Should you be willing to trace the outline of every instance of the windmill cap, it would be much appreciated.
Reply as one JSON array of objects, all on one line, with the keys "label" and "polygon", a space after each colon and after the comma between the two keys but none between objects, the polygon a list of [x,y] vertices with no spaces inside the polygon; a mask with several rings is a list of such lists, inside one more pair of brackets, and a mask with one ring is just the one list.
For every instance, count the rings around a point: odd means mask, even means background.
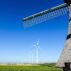
[{"label": "windmill cap", "polygon": [[66,4],[67,3],[69,6],[71,4],[71,0],[64,0]]}]

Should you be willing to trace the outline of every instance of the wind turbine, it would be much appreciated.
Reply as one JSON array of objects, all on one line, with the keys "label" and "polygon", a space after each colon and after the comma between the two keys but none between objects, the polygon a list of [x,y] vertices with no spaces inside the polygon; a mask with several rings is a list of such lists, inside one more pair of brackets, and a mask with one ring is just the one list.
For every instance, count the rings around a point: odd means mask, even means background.
[{"label": "wind turbine", "polygon": [[56,17],[67,14],[68,12],[69,16],[69,29],[66,42],[65,45],[65,46],[64,50],[63,50],[59,60],[58,59],[57,65],[58,67],[62,67],[63,69],[63,71],[71,71],[70,64],[71,66],[71,0],[64,0],[65,3],[62,4],[55,7],[53,7],[49,9],[42,11],[33,15],[29,16],[25,18],[23,18],[23,22],[25,27],[30,27],[36,25],[36,24],[44,22]]},{"label": "wind turbine", "polygon": [[38,58],[39,46],[39,39],[34,45],[34,46],[36,50],[36,64],[40,63],[39,62]]}]

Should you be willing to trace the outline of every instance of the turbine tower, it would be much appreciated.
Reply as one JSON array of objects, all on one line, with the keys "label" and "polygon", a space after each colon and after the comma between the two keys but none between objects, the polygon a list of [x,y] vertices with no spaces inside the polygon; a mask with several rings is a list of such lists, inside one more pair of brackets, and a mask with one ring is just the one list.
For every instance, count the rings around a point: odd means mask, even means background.
[{"label": "turbine tower", "polygon": [[42,11],[40,12],[25,18],[23,18],[23,22],[25,27],[30,27],[36,25],[36,24],[44,22],[59,16],[64,15],[68,13],[69,13],[69,29],[66,41],[65,46],[65,48],[64,48],[60,57],[56,65],[59,67],[62,67],[63,69],[63,71],[71,71],[70,65],[71,61],[71,0],[64,0],[65,3],[62,4],[55,7],[53,7],[44,11]]}]

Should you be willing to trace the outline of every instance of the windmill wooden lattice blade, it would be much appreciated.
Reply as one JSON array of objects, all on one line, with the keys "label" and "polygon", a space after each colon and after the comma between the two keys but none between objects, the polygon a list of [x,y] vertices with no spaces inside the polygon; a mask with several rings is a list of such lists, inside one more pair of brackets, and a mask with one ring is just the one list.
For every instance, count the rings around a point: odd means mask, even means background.
[{"label": "windmill wooden lattice blade", "polygon": [[65,3],[60,5],[49,9],[35,14],[25,18],[23,18],[24,27],[29,27],[43,22],[51,19],[59,16],[64,15],[68,12],[68,5]]}]

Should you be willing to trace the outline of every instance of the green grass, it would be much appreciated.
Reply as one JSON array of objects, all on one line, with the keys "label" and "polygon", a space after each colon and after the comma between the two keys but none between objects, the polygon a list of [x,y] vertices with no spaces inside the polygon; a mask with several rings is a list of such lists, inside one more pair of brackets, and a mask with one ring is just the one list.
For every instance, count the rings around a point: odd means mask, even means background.
[{"label": "green grass", "polygon": [[2,65],[2,67],[0,64],[0,71],[62,71],[62,69],[56,67],[55,64],[39,64],[41,65],[33,66],[26,66],[22,65],[24,66],[11,65],[5,65],[7,66]]}]

